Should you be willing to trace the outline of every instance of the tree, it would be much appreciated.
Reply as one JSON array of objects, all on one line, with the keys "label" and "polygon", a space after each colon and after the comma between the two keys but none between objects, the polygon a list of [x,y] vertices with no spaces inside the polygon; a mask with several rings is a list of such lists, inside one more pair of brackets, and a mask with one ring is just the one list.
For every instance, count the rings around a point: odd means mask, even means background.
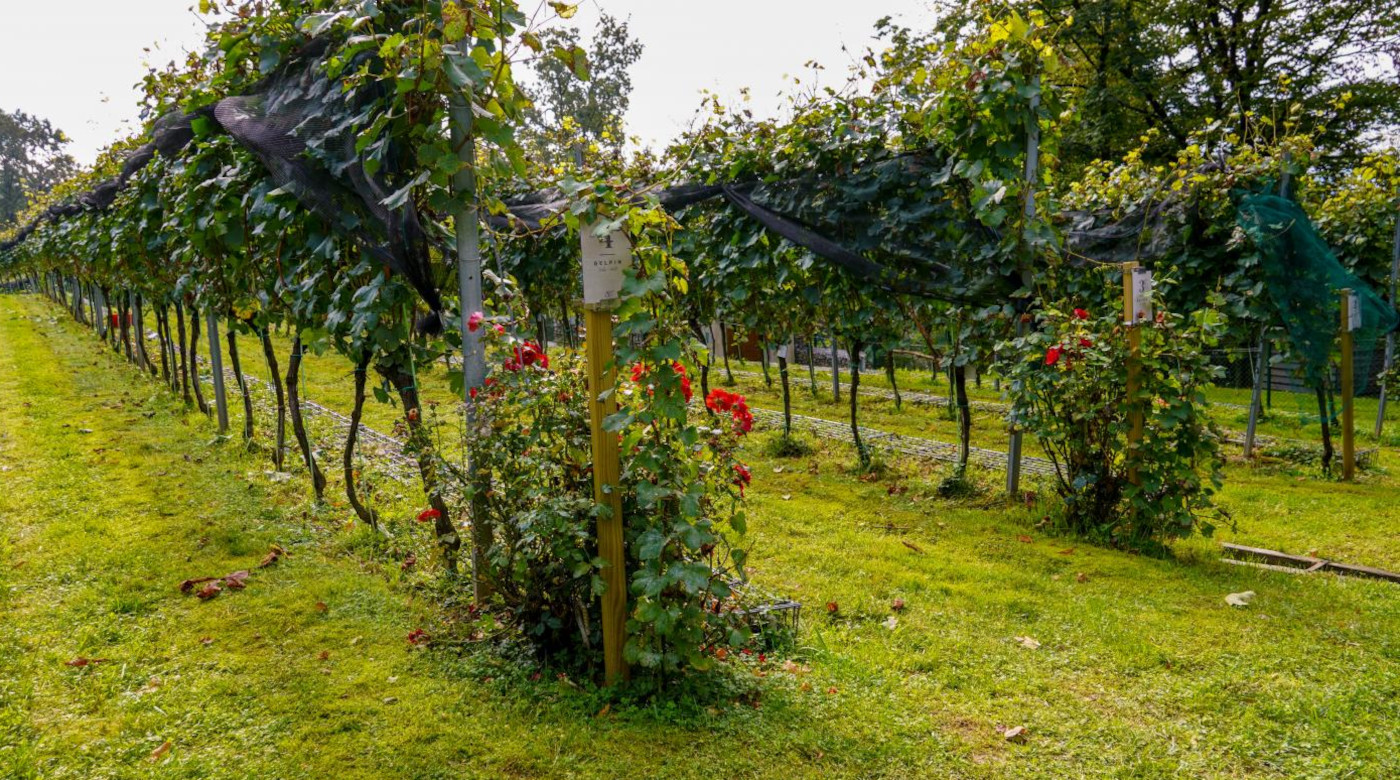
[{"label": "tree", "polygon": [[48,121],[19,111],[11,113],[0,108],[0,226],[12,223],[31,200],[72,175],[76,169],[76,162],[62,150],[69,139]]},{"label": "tree", "polygon": [[575,52],[576,56],[541,57],[534,62],[536,83],[522,88],[534,104],[525,117],[524,140],[546,164],[556,164],[572,159],[580,141],[619,157],[624,143],[623,118],[629,107],[632,84],[630,69],[641,57],[644,46],[630,35],[628,22],[603,13],[586,56],[576,27],[545,30],[539,37],[542,49],[557,52]]},{"label": "tree", "polygon": [[[1075,165],[1097,159],[1117,159],[1133,149],[1148,130],[1158,131],[1146,154],[1150,160],[1172,159],[1191,134],[1218,121],[1245,137],[1246,122],[1280,127],[1291,113],[1304,124],[1296,130],[1317,134],[1318,145],[1345,160],[1364,150],[1400,121],[1400,92],[1394,59],[1400,51],[1400,0],[1025,0],[1013,4],[1025,12],[1038,11],[1061,26],[1057,36],[1062,50],[1077,61],[1065,79],[1080,92],[1076,124],[1067,129],[1063,150],[1065,162]],[[961,29],[975,12],[949,7],[942,26],[946,32]]]}]

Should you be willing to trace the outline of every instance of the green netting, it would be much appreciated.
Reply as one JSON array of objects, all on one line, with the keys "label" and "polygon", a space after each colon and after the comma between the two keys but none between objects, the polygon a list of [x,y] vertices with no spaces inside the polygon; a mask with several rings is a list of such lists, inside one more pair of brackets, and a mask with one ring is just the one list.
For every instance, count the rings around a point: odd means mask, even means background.
[{"label": "green netting", "polygon": [[1368,377],[1377,342],[1395,329],[1400,319],[1393,306],[1346,269],[1315,230],[1309,218],[1297,203],[1275,195],[1255,194],[1241,199],[1237,220],[1259,250],[1264,285],[1288,337],[1290,354],[1299,364],[1303,379],[1313,388],[1330,388],[1331,360],[1341,326],[1341,293],[1348,288],[1357,295],[1361,316],[1360,328],[1353,331],[1356,378]]}]

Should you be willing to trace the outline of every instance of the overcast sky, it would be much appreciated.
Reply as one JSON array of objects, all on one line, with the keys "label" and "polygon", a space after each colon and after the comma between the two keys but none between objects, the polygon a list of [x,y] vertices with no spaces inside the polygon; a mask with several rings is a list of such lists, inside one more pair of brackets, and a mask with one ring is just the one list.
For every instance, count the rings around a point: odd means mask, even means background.
[{"label": "overcast sky", "polygon": [[[887,14],[909,25],[928,25],[933,18],[925,0],[638,0],[585,0],[578,15],[568,23],[590,32],[600,10],[631,19],[632,33],[647,47],[634,72],[634,90],[627,130],[647,143],[663,144],[688,125],[706,88],[733,102],[743,87],[752,87],[751,105],[760,116],[781,110],[780,94],[811,59],[828,66],[824,77],[837,84],[851,60],[842,45],[858,53],[870,42],[875,21]],[[23,111],[47,118],[73,138],[69,150],[82,164],[91,163],[100,149],[138,128],[138,83],[150,64],[161,65],[200,45],[204,28],[188,0],[0,0],[0,108]],[[536,0],[520,0],[521,9],[532,10]]]}]

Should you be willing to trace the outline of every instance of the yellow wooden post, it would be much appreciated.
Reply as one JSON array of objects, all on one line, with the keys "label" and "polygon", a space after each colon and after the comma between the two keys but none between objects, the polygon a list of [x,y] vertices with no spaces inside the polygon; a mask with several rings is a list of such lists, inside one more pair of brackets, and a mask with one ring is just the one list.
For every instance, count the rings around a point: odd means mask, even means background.
[{"label": "yellow wooden post", "polygon": [[1341,379],[1343,458],[1343,479],[1349,481],[1354,478],[1355,462],[1354,433],[1354,345],[1352,327],[1354,301],[1351,289],[1342,289],[1341,294]]},{"label": "yellow wooden post", "polygon": [[614,366],[611,312],[605,308],[586,307],[586,349],[591,427],[595,503],[610,509],[609,516],[597,519],[598,555],[607,563],[602,575],[606,586],[602,601],[602,622],[606,683],[611,684],[628,679],[629,671],[623,656],[627,607],[627,584],[620,486],[620,458],[617,434],[604,430],[604,420],[618,409],[614,392],[616,371]]},{"label": "yellow wooden post", "polygon": [[1140,476],[1136,464],[1144,430],[1144,417],[1142,409],[1136,398],[1141,388],[1140,363],[1141,333],[1137,325],[1138,316],[1134,308],[1133,273],[1139,264],[1135,262],[1123,263],[1123,298],[1124,320],[1129,346],[1129,356],[1126,364],[1128,411],[1130,428],[1128,438],[1127,456],[1129,461],[1129,482],[1140,487]]}]

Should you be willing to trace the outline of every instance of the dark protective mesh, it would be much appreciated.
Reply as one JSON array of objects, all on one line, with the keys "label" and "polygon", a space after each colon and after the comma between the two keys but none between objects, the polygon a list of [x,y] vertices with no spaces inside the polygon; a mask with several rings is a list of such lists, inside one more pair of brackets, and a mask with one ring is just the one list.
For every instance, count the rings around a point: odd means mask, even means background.
[{"label": "dark protective mesh", "polygon": [[1308,216],[1296,202],[1272,195],[1253,195],[1242,198],[1238,214],[1239,224],[1254,242],[1262,257],[1261,266],[1268,295],[1289,335],[1290,347],[1300,363],[1305,380],[1313,387],[1322,387],[1328,374],[1331,355],[1341,324],[1340,294],[1345,288],[1357,293],[1361,312],[1361,328],[1353,332],[1358,376],[1367,376],[1378,339],[1395,330],[1400,318],[1393,307],[1345,268],[1317,234]]},{"label": "dark protective mesh", "polygon": [[370,122],[375,95],[368,87],[347,88],[343,82],[327,78],[322,67],[327,41],[313,42],[285,67],[258,85],[250,95],[231,97],[194,113],[171,112],[153,122],[151,142],[133,151],[124,164],[120,176],[78,196],[73,202],[50,208],[1,248],[1,252],[26,239],[42,221],[109,208],[131,177],[152,160],[157,152],[169,159],[178,156],[195,137],[194,122],[201,117],[210,120],[213,129],[226,131],[264,165],[270,178],[312,212],[357,241],[378,260],[405,278],[435,312],[443,309],[442,299],[432,280],[427,239],[411,197],[391,206],[385,203],[411,177],[412,151],[393,137],[384,137],[379,169],[370,176],[354,143],[357,131]]},{"label": "dark protective mesh", "polygon": [[1058,218],[1063,224],[1065,247],[1071,259],[1082,258],[1108,263],[1142,262],[1166,257],[1180,249],[1178,236],[1172,227],[1181,223],[1180,211],[1186,207],[1181,201],[1149,199],[1148,204],[1139,206],[1120,218],[1110,211],[1062,211]]}]

